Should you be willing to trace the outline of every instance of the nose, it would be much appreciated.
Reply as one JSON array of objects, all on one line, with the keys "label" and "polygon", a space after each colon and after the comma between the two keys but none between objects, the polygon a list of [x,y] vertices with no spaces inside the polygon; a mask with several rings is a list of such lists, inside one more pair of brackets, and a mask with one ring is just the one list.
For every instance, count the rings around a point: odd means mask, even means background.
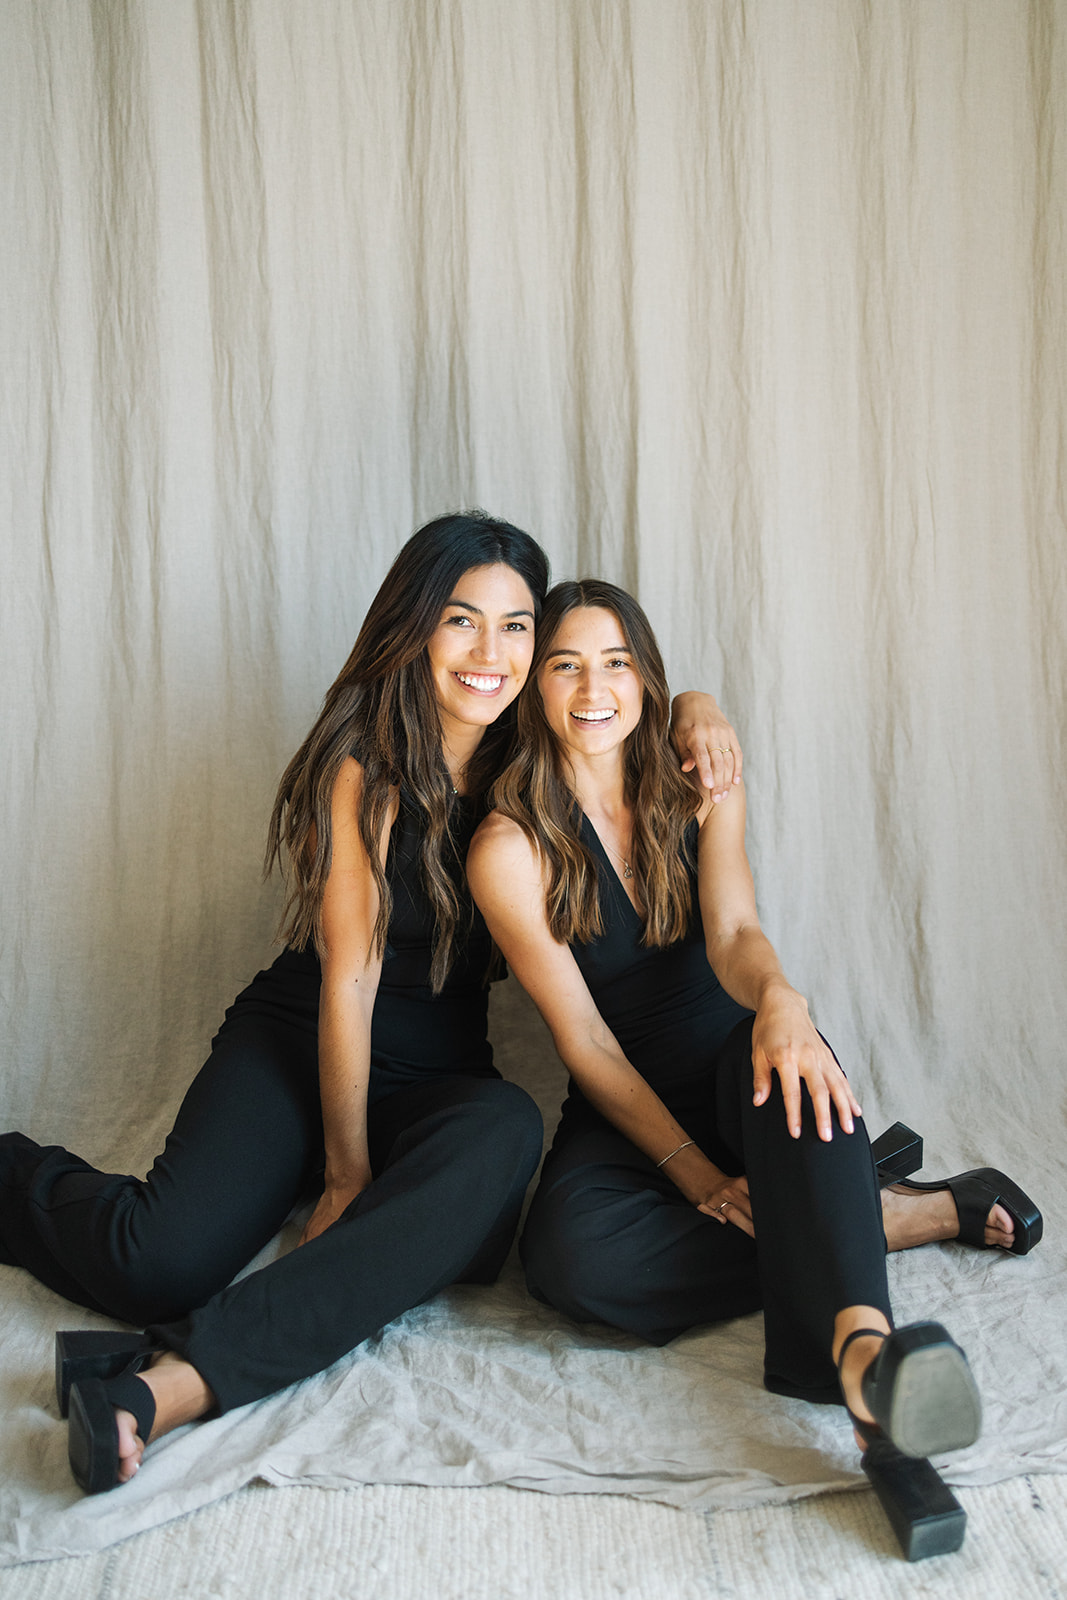
[{"label": "nose", "polygon": [[476,640],[473,654],[477,660],[490,664],[496,662],[499,656],[499,643],[494,629],[481,629]]}]

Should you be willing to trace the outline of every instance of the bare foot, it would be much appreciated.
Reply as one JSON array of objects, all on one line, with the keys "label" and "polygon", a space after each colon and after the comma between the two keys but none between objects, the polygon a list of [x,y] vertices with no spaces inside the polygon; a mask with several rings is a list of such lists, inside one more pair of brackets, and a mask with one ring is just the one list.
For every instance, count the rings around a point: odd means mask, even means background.
[{"label": "bare foot", "polygon": [[118,1483],[128,1482],[138,1471],[147,1445],[177,1427],[201,1417],[215,1405],[214,1396],[196,1369],[174,1352],[164,1350],[139,1376],[152,1391],[156,1404],[156,1413],[148,1440],[140,1438],[135,1417],[127,1410],[115,1407],[119,1457]]},{"label": "bare foot", "polygon": [[[888,1250],[892,1252],[956,1238],[959,1231],[959,1217],[954,1199],[947,1188],[926,1192],[910,1190],[905,1187],[890,1186],[881,1190],[883,1221]],[[987,1246],[1010,1250],[1014,1240],[1014,1224],[1008,1212],[998,1204],[992,1207],[986,1220],[984,1241]]]}]

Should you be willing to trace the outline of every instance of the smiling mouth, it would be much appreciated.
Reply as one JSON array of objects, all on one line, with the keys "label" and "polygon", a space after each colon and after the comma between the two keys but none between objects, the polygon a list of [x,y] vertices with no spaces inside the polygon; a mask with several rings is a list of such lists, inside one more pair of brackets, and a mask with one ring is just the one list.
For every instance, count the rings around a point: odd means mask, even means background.
[{"label": "smiling mouth", "polygon": [[477,693],[486,694],[495,694],[500,688],[504,680],[504,675],[480,675],[457,672],[453,674],[461,684]]},{"label": "smiling mouth", "polygon": [[589,726],[600,726],[609,722],[618,714],[612,709],[594,711],[573,711],[569,714],[572,719]]}]

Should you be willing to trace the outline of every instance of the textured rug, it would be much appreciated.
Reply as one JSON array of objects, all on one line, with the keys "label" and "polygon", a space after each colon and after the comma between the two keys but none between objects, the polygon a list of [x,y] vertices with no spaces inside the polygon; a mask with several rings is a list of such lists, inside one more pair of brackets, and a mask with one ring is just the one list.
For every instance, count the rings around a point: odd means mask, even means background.
[{"label": "textured rug", "polygon": [[1063,1600],[1067,1553],[1067,1477],[1043,1477],[959,1492],[970,1522],[963,1551],[910,1566],[901,1560],[873,1495],[866,1492],[825,1495],[784,1505],[699,1515],[622,1497],[546,1496],[499,1488],[466,1491],[375,1486],[339,1492],[251,1487],[214,1506],[95,1555],[37,1564],[0,1573],[0,1600],[175,1600],[185,1596],[302,1600],[518,1600],[841,1600],[897,1600],[932,1595],[941,1600]]}]

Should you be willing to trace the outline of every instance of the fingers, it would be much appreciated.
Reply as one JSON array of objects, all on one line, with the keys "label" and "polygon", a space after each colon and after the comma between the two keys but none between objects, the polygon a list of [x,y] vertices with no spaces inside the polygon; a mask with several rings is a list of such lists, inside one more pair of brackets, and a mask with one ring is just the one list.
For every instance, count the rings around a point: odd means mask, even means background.
[{"label": "fingers", "polygon": [[854,1118],[862,1115],[862,1109],[841,1069],[828,1048],[803,1047],[798,1050],[788,1047],[768,1056],[762,1051],[754,1051],[753,1067],[754,1083],[753,1103],[758,1106],[766,1103],[771,1091],[773,1073],[778,1074],[788,1129],[793,1139],[801,1136],[804,1087],[808,1091],[818,1137],[826,1143],[833,1139],[834,1113],[843,1132],[850,1135],[854,1130]]},{"label": "fingers", "polygon": [[316,1206],[306,1223],[299,1241],[298,1248],[312,1241],[327,1230],[335,1219],[334,1212],[326,1205],[325,1196]]},{"label": "fingers", "polygon": [[726,743],[712,747],[711,754],[712,782],[706,786],[711,787],[713,800],[720,803],[729,797],[731,786],[740,782],[740,752],[731,745]]},{"label": "fingers", "polygon": [[[829,1142],[833,1135],[830,1094],[827,1086],[821,1078],[816,1078],[814,1082],[808,1080],[808,1087],[812,1102],[817,1134],[821,1141]],[[850,1127],[845,1131],[851,1131]]]},{"label": "fingers", "polygon": [[763,1105],[770,1096],[772,1085],[772,1074],[770,1062],[762,1052],[754,1051],[753,1056],[753,1074],[754,1088],[753,1103],[757,1106]]},{"label": "fingers", "polygon": [[731,727],[729,740],[724,742],[728,743],[731,751],[733,769],[731,782],[735,785],[739,785],[742,779],[743,753],[736,735],[735,735]]},{"label": "fingers", "polygon": [[710,736],[717,743],[711,744],[706,737],[694,734],[681,768],[684,773],[696,770],[702,786],[711,791],[712,800],[719,804],[729,796],[732,786],[740,782],[741,754],[736,746],[725,741],[732,736],[732,730],[720,729]]},{"label": "fingers", "polygon": [[682,763],[682,772],[690,772],[696,770],[702,786],[710,789],[714,787],[714,772],[709,747],[704,740],[694,738],[689,747],[689,753]]},{"label": "fingers", "polygon": [[777,1073],[785,1110],[787,1127],[792,1137],[799,1138],[801,1131],[801,1085],[794,1051],[790,1048],[779,1050],[770,1055],[758,1047],[753,1048],[754,1106],[764,1105],[772,1092],[772,1073]]},{"label": "fingers", "polygon": [[755,1238],[754,1225],[750,1214],[734,1203],[729,1201],[725,1203],[724,1214],[722,1220],[738,1228],[750,1237]]},{"label": "fingers", "polygon": [[839,1074],[837,1081],[831,1087],[831,1095],[838,1121],[843,1131],[850,1134],[854,1131],[854,1117],[862,1115],[862,1110],[843,1074]]},{"label": "fingers", "polygon": [[778,1073],[781,1086],[787,1125],[790,1134],[795,1140],[801,1136],[801,1083],[799,1075],[794,1066],[784,1072],[779,1065]]},{"label": "fingers", "polygon": [[755,1237],[747,1180],[744,1176],[731,1180],[719,1187],[704,1201],[696,1207],[700,1212],[723,1225],[734,1225],[751,1237]]}]

